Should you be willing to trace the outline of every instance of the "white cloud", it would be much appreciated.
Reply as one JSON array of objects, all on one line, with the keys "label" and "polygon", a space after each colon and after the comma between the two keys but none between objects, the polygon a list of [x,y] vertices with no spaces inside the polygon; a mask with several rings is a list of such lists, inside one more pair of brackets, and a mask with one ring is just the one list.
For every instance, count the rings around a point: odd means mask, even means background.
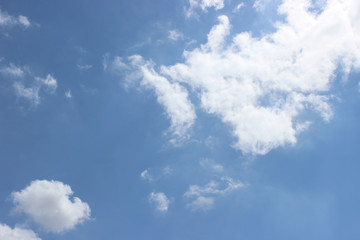
[{"label": "white cloud", "polygon": [[87,203],[83,202],[77,197],[70,198],[73,193],[69,185],[66,185],[58,181],[36,180],[29,183],[31,184],[21,191],[12,193],[13,200],[16,206],[15,211],[20,213],[24,213],[32,219],[32,220],[46,231],[50,232],[59,233],[72,229],[78,224],[90,218],[90,209]]},{"label": "white cloud", "polygon": [[28,100],[29,100],[32,105],[36,106],[40,103],[40,99],[39,92],[40,88],[41,87],[37,86],[26,88],[25,87],[22,83],[18,82],[15,82],[13,85],[15,90],[15,94],[19,97],[22,97]]},{"label": "white cloud", "polygon": [[[180,135],[190,128],[196,118],[194,108],[188,98],[188,94],[184,86],[188,86],[199,98],[201,109],[217,116],[232,129],[232,133],[237,139],[234,147],[246,154],[266,154],[271,150],[280,146],[293,145],[297,142],[297,135],[309,126],[310,122],[302,113],[312,112],[319,113],[326,122],[334,115],[329,101],[334,97],[328,93],[335,78],[335,70],[340,69],[346,77],[351,70],[360,70],[360,1],[329,0],[319,13],[311,11],[311,1],[284,0],[277,11],[284,16],[286,20],[275,25],[276,30],[259,38],[252,37],[250,32],[243,32],[229,39],[231,27],[228,16],[219,16],[219,23],[212,28],[208,35],[208,42],[191,51],[184,51],[184,62],[169,66],[161,66],[158,72],[151,61],[145,61],[139,56],[134,57],[137,66],[143,74],[143,85],[151,86],[158,96],[158,100],[166,109],[172,121],[172,129]],[[179,93],[177,98],[173,96],[167,88]],[[180,104],[181,108],[177,107],[173,103]]]},{"label": "white cloud", "polygon": [[161,212],[167,212],[170,202],[170,201],[165,194],[161,192],[155,193],[156,192],[151,192],[148,198],[151,203],[155,204],[157,210]]},{"label": "white cloud", "polygon": [[31,24],[27,17],[25,16],[20,15],[17,17],[10,15],[6,12],[4,12],[0,10],[0,26],[6,26],[10,27],[18,25],[21,25],[27,28],[31,26]]},{"label": "white cloud", "polygon": [[189,0],[189,7],[186,12],[187,17],[189,17],[194,14],[195,10],[195,9],[199,8],[203,11],[206,12],[208,7],[209,8],[212,7],[216,9],[214,10],[218,10],[224,8],[224,0]]},{"label": "white cloud", "polygon": [[214,206],[214,198],[209,197],[205,197],[202,196],[198,197],[195,200],[188,204],[186,206],[190,208],[194,211],[200,211],[198,210],[207,211],[213,208]]},{"label": "white cloud", "polygon": [[242,2],[240,3],[234,8],[233,12],[239,12],[241,8],[242,8],[246,5]]},{"label": "white cloud", "polygon": [[144,180],[146,180],[150,182],[153,181],[153,178],[147,169],[143,171],[142,171],[140,175],[140,177]]},{"label": "white cloud", "polygon": [[69,99],[71,99],[72,98],[71,89],[67,90],[65,93],[65,97]]},{"label": "white cloud", "polygon": [[0,224],[0,239],[3,240],[41,240],[41,239],[37,237],[36,233],[35,233],[31,230],[17,227],[13,228],[13,229],[8,226],[4,224]]},{"label": "white cloud", "polygon": [[183,33],[180,32],[176,30],[170,30],[169,33],[168,38],[171,40],[176,41],[184,38]]},{"label": "white cloud", "polygon": [[[171,123],[170,130],[174,138],[170,142],[176,143],[188,138],[189,136],[188,132],[195,120],[196,116],[194,107],[188,98],[188,93],[186,89],[177,82],[171,82],[156,72],[154,68],[154,64],[150,61],[144,61],[141,56],[136,55],[129,57],[130,62],[130,66],[134,69],[136,78],[141,77],[141,86],[152,89],[154,90],[157,96],[157,100],[164,108]],[[133,78],[131,77],[127,76],[129,82]]]},{"label": "white cloud", "polygon": [[17,77],[21,78],[24,77],[25,73],[23,69],[20,67],[19,67],[12,63],[9,64],[9,65],[5,67],[5,66],[0,68],[0,73],[8,76]]},{"label": "white cloud", "polygon": [[30,102],[33,106],[37,106],[40,102],[41,99],[39,93],[41,88],[44,86],[46,91],[51,94],[55,93],[57,86],[57,82],[55,78],[49,74],[46,78],[35,77],[35,81],[31,84],[31,87],[25,87],[23,83],[18,81],[17,81],[13,84],[14,90],[15,88],[15,93],[18,97],[22,97],[30,101]]},{"label": "white cloud", "polygon": [[46,90],[53,94],[56,91],[57,87],[57,81],[52,75],[48,74],[46,77],[46,78],[35,77],[35,81],[36,80],[40,82],[42,86],[45,86]]},{"label": "white cloud", "polygon": [[207,184],[205,186],[201,187],[197,185],[191,185],[188,190],[184,193],[184,197],[189,199],[193,199],[187,206],[194,210],[201,210],[205,211],[209,210],[214,207],[215,197],[223,196],[237,189],[243,188],[247,185],[239,181],[234,181],[232,178],[224,177],[217,181],[211,181]]},{"label": "white cloud", "polygon": [[196,197],[204,195],[223,195],[237,189],[242,188],[246,186],[245,184],[239,181],[234,181],[233,179],[224,177],[219,180],[221,181],[211,181],[207,184],[205,186],[201,187],[197,185],[191,185],[188,190],[184,195],[186,197],[191,197],[196,196]]},{"label": "white cloud", "polygon": [[18,18],[19,23],[26,27],[29,27],[31,25],[30,22],[26,16],[19,15]]}]

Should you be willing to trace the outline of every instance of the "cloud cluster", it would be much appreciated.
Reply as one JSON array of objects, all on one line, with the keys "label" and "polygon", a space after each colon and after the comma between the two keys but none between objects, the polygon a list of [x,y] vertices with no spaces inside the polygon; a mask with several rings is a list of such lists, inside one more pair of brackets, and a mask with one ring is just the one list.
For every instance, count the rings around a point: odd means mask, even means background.
[{"label": "cloud cluster", "polygon": [[[278,9],[278,13],[285,16],[285,20],[276,23],[274,32],[258,38],[252,37],[251,32],[243,32],[230,37],[231,25],[227,16],[223,15],[218,18],[219,23],[210,30],[206,43],[191,51],[184,51],[184,61],[173,65],[156,68],[153,62],[144,60],[141,56],[131,56],[129,66],[135,68],[133,76],[142,77],[142,85],[152,88],[158,97],[158,102],[164,106],[171,123],[171,131],[178,136],[188,136],[188,131],[196,120],[195,108],[188,98],[189,93],[187,89],[191,89],[200,100],[200,107],[206,112],[217,116],[232,129],[232,133],[237,140],[234,147],[246,154],[265,154],[277,147],[296,144],[297,135],[308,128],[311,122],[303,116],[309,112],[318,113],[325,121],[329,121],[333,114],[330,103],[332,96],[329,92],[338,71],[342,72],[345,78],[353,70],[360,70],[360,2],[356,0],[334,0],[322,1],[321,11],[314,11],[311,0],[283,0]],[[222,7],[222,1],[194,1],[193,5]],[[259,5],[263,1],[257,1]]]},{"label": "cloud cluster", "polygon": [[8,226],[4,224],[0,224],[0,239],[3,240],[41,240],[41,239],[37,237],[36,233],[35,233],[31,230],[17,227],[13,228],[13,229]]},{"label": "cloud cluster", "polygon": [[148,197],[149,201],[155,205],[157,211],[163,212],[167,212],[170,202],[170,201],[167,197],[163,192],[157,192],[159,193],[153,192],[151,192]]},{"label": "cloud cluster", "polygon": [[78,224],[90,218],[90,208],[87,203],[83,202],[77,197],[70,198],[73,193],[69,185],[66,185],[58,181],[36,180],[30,183],[26,188],[18,192],[13,192],[12,196],[14,203],[16,206],[15,211],[19,213],[24,213],[35,223],[47,232],[59,233],[73,229]]},{"label": "cloud cluster", "polygon": [[237,189],[245,187],[246,185],[240,181],[236,181],[231,178],[226,177],[222,177],[219,181],[211,181],[207,184],[205,186],[201,187],[197,185],[191,185],[188,190],[184,193],[184,197],[193,200],[186,206],[195,211],[201,210],[204,211],[210,210],[214,206],[215,198],[221,196],[223,196]]},{"label": "cloud cluster", "polygon": [[30,27],[31,25],[31,24],[27,17],[22,15],[20,15],[17,17],[10,15],[6,12],[1,11],[1,8],[0,11],[0,26],[10,27],[18,25],[22,26],[26,28]]}]

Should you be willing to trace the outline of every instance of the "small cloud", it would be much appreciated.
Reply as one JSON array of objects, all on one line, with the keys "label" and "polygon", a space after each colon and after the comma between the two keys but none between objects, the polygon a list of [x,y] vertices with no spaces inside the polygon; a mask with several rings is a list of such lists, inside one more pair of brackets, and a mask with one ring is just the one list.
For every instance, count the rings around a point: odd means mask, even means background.
[{"label": "small cloud", "polygon": [[6,12],[4,12],[0,10],[0,26],[9,27],[10,27],[18,25],[25,26],[23,27],[27,28],[31,26],[31,24],[27,17],[22,15],[20,15],[17,17],[10,15]]},{"label": "small cloud", "polygon": [[19,23],[26,27],[29,27],[31,24],[27,17],[25,16],[19,15],[18,18]]},{"label": "small cloud", "polygon": [[153,178],[147,169],[145,170],[142,172],[141,171],[140,177],[144,180],[148,180],[146,181],[152,182],[153,180]]},{"label": "small cloud", "polygon": [[37,106],[40,102],[40,98],[39,93],[40,88],[41,87],[37,86],[26,88],[25,87],[22,83],[18,82],[15,82],[13,85],[15,90],[15,94],[19,97],[22,97],[30,101],[33,106]]},{"label": "small cloud", "polygon": [[48,91],[53,94],[54,93],[55,93],[57,86],[57,82],[55,78],[49,74],[46,77],[46,78],[35,77],[35,80],[39,81],[47,90]]},{"label": "small cloud", "polygon": [[224,167],[220,164],[218,164],[214,161],[209,159],[202,159],[200,162],[200,166],[205,169],[209,169],[216,172],[222,172],[224,171]]},{"label": "small cloud", "polygon": [[180,32],[176,30],[169,30],[168,38],[171,40],[176,41],[184,38],[183,33]]},{"label": "small cloud", "polygon": [[7,76],[16,77],[21,78],[25,76],[25,74],[24,70],[20,67],[19,67],[12,63],[10,63],[9,66],[4,67],[0,68],[0,73]]},{"label": "small cloud", "polygon": [[72,98],[71,89],[67,90],[65,93],[65,97],[69,99],[71,99]]},{"label": "small cloud", "polygon": [[242,2],[236,6],[233,11],[234,13],[239,12],[241,8],[245,6],[246,5]]},{"label": "small cloud", "polygon": [[31,87],[25,87],[25,86],[22,82],[18,81],[17,81],[13,84],[14,90],[15,88],[15,93],[18,97],[22,97],[30,101],[31,104],[36,107],[40,102],[40,89],[45,86],[45,89],[48,93],[53,94],[55,93],[57,86],[57,82],[55,78],[52,75],[48,74],[45,78],[35,77],[35,81],[31,83]]},{"label": "small cloud", "polygon": [[213,198],[200,196],[197,199],[190,203],[186,205],[186,206],[190,208],[194,211],[200,211],[200,210],[205,212],[213,208],[214,206],[214,200]]},{"label": "small cloud", "polygon": [[231,178],[226,177],[222,177],[219,181],[211,181],[207,184],[205,186],[191,185],[188,190],[184,194],[184,198],[195,199],[186,205],[194,210],[201,210],[206,211],[214,207],[215,197],[224,196],[237,189],[245,187],[246,185],[240,181],[236,181]]},{"label": "small cloud", "polygon": [[12,198],[15,205],[15,212],[25,214],[35,223],[47,232],[60,233],[73,229],[77,225],[90,218],[90,208],[87,203],[83,202],[78,197],[69,198],[74,194],[70,187],[70,186],[58,181],[36,180],[29,183],[31,184],[21,191],[12,193]]},{"label": "small cloud", "polygon": [[148,200],[149,198],[149,202],[153,203],[155,206],[157,211],[163,212],[167,212],[169,207],[170,201],[167,197],[163,192],[155,193],[156,192],[151,192],[149,195]]},{"label": "small cloud", "polygon": [[93,66],[91,65],[82,65],[78,64],[77,66],[79,70],[84,71],[91,69]]},{"label": "small cloud", "polygon": [[173,170],[171,167],[167,166],[168,167],[164,167],[163,170],[163,175],[168,176],[172,174]]}]

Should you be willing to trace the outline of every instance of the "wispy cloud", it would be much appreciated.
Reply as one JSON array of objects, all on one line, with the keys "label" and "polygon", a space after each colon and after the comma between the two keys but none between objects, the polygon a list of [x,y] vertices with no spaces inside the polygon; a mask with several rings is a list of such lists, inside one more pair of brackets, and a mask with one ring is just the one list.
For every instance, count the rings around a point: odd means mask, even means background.
[{"label": "wispy cloud", "polygon": [[92,68],[93,66],[88,64],[84,65],[78,64],[77,66],[79,70],[84,71],[86,71]]},{"label": "wispy cloud", "polygon": [[220,196],[223,196],[237,189],[243,188],[247,185],[239,181],[236,181],[231,178],[226,177],[222,177],[219,181],[214,181],[216,180],[211,181],[207,184],[205,186],[191,185],[188,190],[184,193],[184,197],[188,199],[192,199],[190,203],[186,206],[196,211],[199,210],[205,211],[209,210],[214,207],[215,199]]},{"label": "wispy cloud", "polygon": [[12,63],[11,62],[8,66],[4,66],[0,68],[0,73],[4,75],[14,77],[21,78],[25,76],[25,72],[24,72],[23,68],[19,67]]}]

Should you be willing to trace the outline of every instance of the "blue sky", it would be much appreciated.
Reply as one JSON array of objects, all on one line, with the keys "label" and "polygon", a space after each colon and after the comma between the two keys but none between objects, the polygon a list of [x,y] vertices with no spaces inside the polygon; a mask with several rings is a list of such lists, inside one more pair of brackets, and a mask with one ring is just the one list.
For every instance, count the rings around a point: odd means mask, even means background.
[{"label": "blue sky", "polygon": [[357,190],[360,148],[359,72],[360,68],[360,3],[356,0],[266,0],[244,1],[227,0],[131,1],[38,1],[2,0],[0,6],[0,240],[145,239],[183,240],[200,239],[259,240],[264,239],[360,239],[359,194]]}]

